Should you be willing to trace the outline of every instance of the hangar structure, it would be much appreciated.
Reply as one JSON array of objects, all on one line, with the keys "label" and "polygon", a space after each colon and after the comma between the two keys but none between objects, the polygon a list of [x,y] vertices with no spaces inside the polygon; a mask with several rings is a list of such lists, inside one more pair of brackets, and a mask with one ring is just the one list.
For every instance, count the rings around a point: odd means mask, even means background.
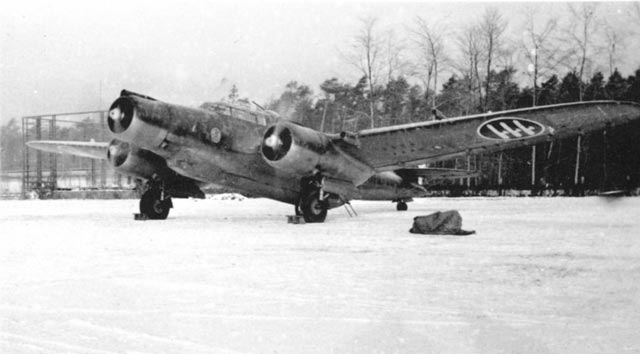
[{"label": "hangar structure", "polygon": [[[131,179],[116,173],[108,167],[106,160],[97,160],[67,155],[61,155],[25,148],[23,152],[23,165],[21,176],[21,198],[35,197],[42,198],[63,197],[55,193],[75,192],[77,196],[85,197],[92,191],[106,190],[131,189],[134,185]],[[33,140],[71,140],[94,141],[110,141],[110,136],[105,124],[107,112],[102,110],[77,112],[28,116],[22,118],[22,137],[23,143]]]}]

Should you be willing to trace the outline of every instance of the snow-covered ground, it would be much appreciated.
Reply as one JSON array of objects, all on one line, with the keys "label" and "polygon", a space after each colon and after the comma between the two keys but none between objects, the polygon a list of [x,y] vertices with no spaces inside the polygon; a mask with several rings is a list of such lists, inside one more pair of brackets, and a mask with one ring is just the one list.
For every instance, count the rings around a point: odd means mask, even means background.
[{"label": "snow-covered ground", "polygon": [[[137,200],[0,201],[0,353],[490,353],[620,353],[640,351],[640,198],[610,199],[591,198],[511,198],[423,199],[409,205],[409,212],[396,212],[394,204],[383,202],[353,202],[359,216],[351,219],[344,209],[331,210],[325,224],[292,225],[285,222],[293,207],[264,199],[226,200],[177,200],[167,221],[134,221],[132,213],[137,211]],[[414,216],[456,208],[463,215],[463,228],[478,231],[469,237],[415,235],[408,233]]]}]

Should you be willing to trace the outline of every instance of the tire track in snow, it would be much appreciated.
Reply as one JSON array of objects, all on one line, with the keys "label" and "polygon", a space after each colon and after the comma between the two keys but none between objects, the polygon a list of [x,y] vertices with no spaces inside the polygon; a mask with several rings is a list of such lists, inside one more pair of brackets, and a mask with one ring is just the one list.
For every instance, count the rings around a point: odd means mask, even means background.
[{"label": "tire track in snow", "polygon": [[[173,313],[171,317],[207,319],[236,320],[251,321],[288,321],[311,322],[345,322],[367,324],[386,324],[405,325],[426,326],[439,325],[462,326],[469,326],[473,324],[472,321],[466,320],[444,319],[440,320],[424,320],[418,319],[396,320],[380,318],[348,317],[325,317],[303,316],[286,316],[264,315],[234,315],[183,313]],[[565,327],[567,322],[575,319],[568,317],[553,316],[546,319],[535,320],[509,314],[499,314],[490,314],[489,317],[513,325],[518,325],[523,326],[532,325],[536,326],[540,325],[561,327]],[[611,320],[612,321],[602,322],[599,325],[606,328],[617,325],[624,326],[626,322]],[[431,314],[441,314],[436,311]],[[445,314],[450,315],[447,311]]]},{"label": "tire track in snow", "polygon": [[[17,343],[16,341],[12,341],[3,339],[0,339],[0,353],[37,353],[42,353],[49,354],[50,350],[33,344],[21,343]],[[20,348],[20,350],[17,349]]]},{"label": "tire track in snow", "polygon": [[17,344],[25,346],[29,345],[41,348],[46,352],[51,353],[59,353],[63,351],[69,353],[71,352],[81,354],[116,354],[119,352],[98,349],[77,345],[70,344],[58,341],[43,339],[39,339],[27,336],[4,332],[0,332],[0,339],[6,342],[12,342],[12,340],[17,340],[23,342]]},{"label": "tire track in snow", "polygon": [[66,308],[54,309],[42,307],[34,307],[34,308],[22,306],[16,306],[0,305],[0,312],[7,313],[15,312],[54,315],[62,314],[73,315],[85,315],[89,314],[98,315],[118,315],[135,316],[146,315],[161,314],[165,311],[155,310],[124,310],[112,309],[106,310],[102,309],[82,308]]},{"label": "tire track in snow", "polygon": [[182,346],[181,351],[184,350],[189,353],[199,352],[206,353],[210,353],[214,351],[221,353],[240,354],[243,352],[234,351],[230,349],[206,345],[183,339],[169,338],[163,337],[141,332],[132,331],[113,326],[104,326],[83,320],[74,319],[67,322],[72,326],[83,328],[117,336],[118,338],[127,337],[138,341],[142,338],[149,341],[157,342],[161,344],[175,345]]},{"label": "tire track in snow", "polygon": [[324,317],[302,316],[284,316],[262,315],[229,315],[207,314],[181,313],[173,313],[172,317],[214,319],[256,321],[254,320],[267,321],[289,321],[312,322],[345,322],[369,324],[392,324],[431,325],[435,324],[442,325],[468,325],[468,321],[443,320],[439,321],[435,320],[393,320],[369,318],[351,317]]}]

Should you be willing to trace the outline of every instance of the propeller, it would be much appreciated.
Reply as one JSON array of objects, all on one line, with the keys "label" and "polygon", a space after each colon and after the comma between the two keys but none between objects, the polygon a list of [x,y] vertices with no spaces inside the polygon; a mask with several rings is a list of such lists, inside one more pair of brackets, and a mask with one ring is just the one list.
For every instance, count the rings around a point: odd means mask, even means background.
[{"label": "propeller", "polygon": [[132,121],[134,112],[134,107],[132,102],[129,98],[125,97],[120,97],[110,107],[107,120],[109,128],[112,133],[122,133],[128,128]]},{"label": "propeller", "polygon": [[274,150],[278,150],[281,145],[283,144],[281,139],[275,134],[273,134],[268,137],[268,138],[265,139],[265,145],[269,147]]},{"label": "propeller", "polygon": [[117,139],[113,139],[110,143],[107,152],[107,158],[110,163],[113,167],[118,167],[123,165],[127,159],[128,156],[131,151],[131,148],[129,144],[123,141]]},{"label": "propeller", "polygon": [[292,135],[290,130],[286,126],[278,125],[274,125],[267,129],[264,135],[262,145],[262,153],[265,158],[271,161],[275,161],[279,160],[286,155],[290,148],[292,143]]}]

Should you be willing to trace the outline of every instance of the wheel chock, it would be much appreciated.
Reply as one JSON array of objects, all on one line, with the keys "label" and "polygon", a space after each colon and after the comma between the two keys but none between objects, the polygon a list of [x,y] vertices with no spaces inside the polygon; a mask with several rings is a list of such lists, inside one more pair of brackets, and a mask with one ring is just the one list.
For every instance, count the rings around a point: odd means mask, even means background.
[{"label": "wheel chock", "polygon": [[305,224],[305,221],[303,217],[298,215],[288,215],[287,218],[287,222],[291,224]]},{"label": "wheel chock", "polygon": [[149,220],[149,218],[146,214],[140,213],[134,213],[134,220],[143,220],[141,221]]}]

